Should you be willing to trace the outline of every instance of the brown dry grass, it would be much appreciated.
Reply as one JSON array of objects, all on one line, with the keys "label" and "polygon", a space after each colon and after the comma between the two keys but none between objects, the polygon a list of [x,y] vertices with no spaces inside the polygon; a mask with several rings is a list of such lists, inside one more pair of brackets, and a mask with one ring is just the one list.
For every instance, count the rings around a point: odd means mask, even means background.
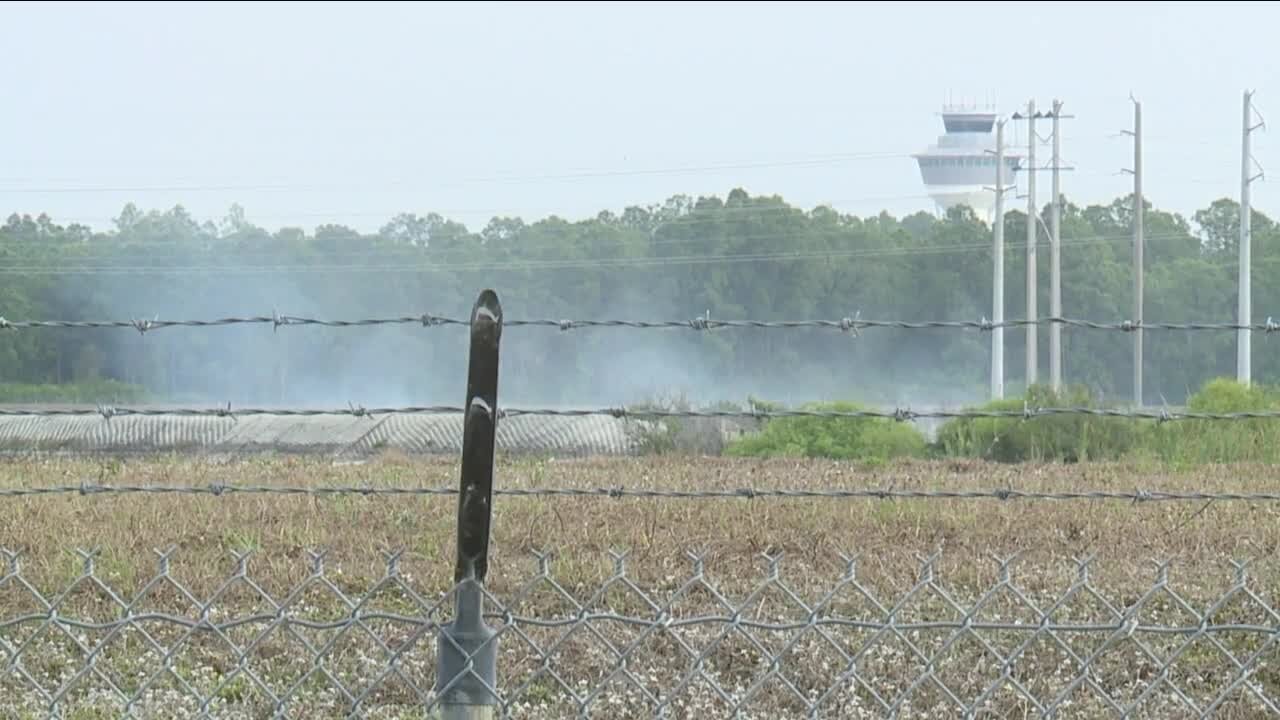
[{"label": "brown dry grass", "polygon": [[[552,574],[578,601],[586,601],[614,570],[609,549],[629,550],[628,577],[661,604],[691,573],[685,550],[704,551],[707,572],[715,587],[738,603],[766,577],[762,553],[783,554],[782,582],[809,603],[837,584],[846,568],[839,553],[857,554],[859,581],[885,603],[899,599],[921,577],[918,557],[940,551],[937,586],[968,606],[999,579],[993,556],[1020,555],[1012,580],[1044,609],[1078,578],[1072,558],[1096,554],[1090,582],[1118,608],[1133,602],[1157,580],[1153,560],[1170,560],[1169,584],[1194,607],[1205,608],[1230,588],[1233,577],[1228,560],[1254,558],[1252,587],[1273,607],[1280,607],[1280,510],[1273,504],[1085,501],[724,499],[702,500],[497,497],[488,587],[500,598],[509,598],[536,574],[531,551],[553,551]],[[451,580],[456,506],[454,497],[71,496],[0,500],[0,546],[23,552],[22,576],[50,596],[81,573],[72,547],[101,547],[96,573],[125,598],[137,592],[157,571],[153,548],[176,546],[171,575],[199,599],[208,598],[235,570],[230,551],[252,549],[251,576],[277,600],[308,578],[307,548],[327,547],[327,573],[342,591],[358,597],[384,575],[381,550],[404,548],[400,568],[406,583],[431,600],[447,590]],[[644,458],[559,461],[500,461],[496,480],[502,487],[754,488],[968,488],[1267,491],[1280,489],[1280,467],[1214,467],[1174,474],[1150,465],[1000,466],[968,462],[914,462],[874,468],[825,461]],[[448,460],[385,456],[363,464],[336,465],[317,458],[250,459],[219,462],[193,459],[12,461],[0,463],[0,487],[103,483],[207,486],[212,483],[388,487],[455,486],[458,464]],[[538,674],[540,654],[510,635],[500,665],[504,688],[521,688],[515,709],[528,718],[577,714],[559,683]],[[182,654],[190,677],[207,677],[201,691],[254,716],[264,697],[227,662],[225,645]],[[906,645],[891,639],[859,665],[879,692],[892,698],[926,670]],[[617,663],[600,640],[579,631],[554,659],[558,672],[584,690]],[[1201,704],[1233,666],[1213,647],[1198,641],[1172,668],[1176,680]],[[784,641],[766,641],[766,653],[734,634],[712,658],[729,657],[713,676],[727,689],[749,687]],[[800,686],[824,689],[843,668],[837,653],[811,631],[782,674]],[[974,697],[999,676],[976,642],[965,640],[952,650],[957,663],[938,670],[961,697]],[[1096,666],[1121,702],[1136,699],[1159,667],[1136,648]],[[632,670],[648,668],[653,689],[671,690],[690,661],[686,651],[650,638],[637,648]],[[1073,675],[1057,648],[1039,641],[1023,655],[1029,680],[1049,696]],[[255,657],[282,688],[303,675],[309,657],[278,635],[260,647],[304,663],[295,669]],[[800,712],[804,708],[774,679],[747,709],[768,718]],[[635,690],[622,687],[592,704],[601,718],[640,715],[650,710]],[[517,614],[561,617],[574,611],[570,603],[544,588],[515,606]],[[1269,648],[1241,640],[1235,652],[1263,649],[1257,681],[1280,703],[1277,642]],[[850,686],[823,708],[836,716],[855,717],[874,707],[865,688]],[[903,714],[950,717],[947,698],[926,681]],[[774,587],[748,609],[762,618],[795,618],[798,610]],[[319,717],[344,705],[341,692],[321,687],[302,694],[304,713]],[[903,616],[951,620],[955,615],[934,591],[904,607]],[[721,715],[729,708],[703,682],[686,691],[698,713]],[[386,708],[407,708],[414,694],[394,678],[373,696]],[[156,592],[137,606],[191,615],[194,609],[174,593]],[[0,621],[33,609],[11,584],[0,588]],[[1141,715],[1190,716],[1163,690],[1148,698]],[[615,593],[597,603],[624,614],[645,615],[646,605],[635,594]],[[1178,625],[1190,622],[1172,601],[1160,601],[1142,621]],[[1221,709],[1223,717],[1254,717],[1261,706],[1239,691]],[[831,606],[852,617],[875,616],[872,606],[846,591]],[[312,593],[299,604],[322,615],[343,607],[331,593]],[[351,648],[353,677],[378,666],[377,650]],[[411,674],[424,689],[432,684],[429,637]],[[1005,690],[991,699],[998,714],[1021,713],[1028,705]],[[1035,615],[1004,596],[989,611],[1024,620]],[[23,652],[74,663],[76,652],[50,644]],[[229,596],[221,608],[229,615],[261,606],[261,600]],[[715,605],[704,592],[676,609],[697,614]],[[1099,713],[1104,707],[1084,690],[1072,713]],[[690,629],[693,646],[703,647],[723,628]],[[1109,623],[1104,610],[1081,603],[1073,615]],[[133,660],[119,659],[121,678],[138,662],[158,659],[135,651]],[[915,638],[922,648],[941,648],[944,634]],[[614,643],[637,639],[625,629],[608,630]],[[28,684],[9,679],[0,689],[32,692]],[[549,645],[564,629],[532,632]],[[1172,652],[1181,639],[1174,636],[1158,653]],[[405,612],[403,596],[387,603]],[[1007,654],[1017,645],[993,640]],[[1262,610],[1241,608],[1251,618]]]}]

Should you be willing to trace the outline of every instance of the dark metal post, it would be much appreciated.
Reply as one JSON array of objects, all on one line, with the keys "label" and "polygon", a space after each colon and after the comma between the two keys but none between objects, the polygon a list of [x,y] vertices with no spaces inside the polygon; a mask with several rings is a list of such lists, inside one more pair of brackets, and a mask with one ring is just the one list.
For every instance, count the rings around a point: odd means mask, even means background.
[{"label": "dark metal post", "polygon": [[498,700],[496,693],[496,635],[483,621],[483,584],[487,571],[496,434],[499,345],[502,327],[502,313],[498,296],[491,290],[484,290],[472,310],[470,326],[470,352],[464,422],[460,493],[458,506],[456,582],[456,618],[452,624],[442,629],[439,640],[437,691],[441,696],[441,720],[486,720],[493,717]]}]

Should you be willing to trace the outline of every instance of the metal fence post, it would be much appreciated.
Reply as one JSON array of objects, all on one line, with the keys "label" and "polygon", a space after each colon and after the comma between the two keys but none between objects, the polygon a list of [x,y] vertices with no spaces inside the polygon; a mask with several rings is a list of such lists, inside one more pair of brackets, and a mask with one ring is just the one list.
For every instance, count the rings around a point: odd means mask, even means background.
[{"label": "metal fence post", "polygon": [[441,629],[439,641],[437,691],[441,696],[441,720],[486,720],[493,718],[498,701],[496,686],[497,639],[493,630],[485,625],[483,617],[483,584],[487,571],[496,434],[499,343],[502,329],[502,312],[498,297],[491,289],[481,293],[472,310],[470,324],[470,352],[464,422],[460,492],[458,506],[456,582],[456,616],[452,624]]}]

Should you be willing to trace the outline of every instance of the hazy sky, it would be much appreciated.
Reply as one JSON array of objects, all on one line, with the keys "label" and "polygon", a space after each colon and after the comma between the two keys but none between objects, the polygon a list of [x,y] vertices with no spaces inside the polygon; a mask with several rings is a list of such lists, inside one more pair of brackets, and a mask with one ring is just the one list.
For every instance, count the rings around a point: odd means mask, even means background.
[{"label": "hazy sky", "polygon": [[[1131,140],[1114,135],[1133,122],[1129,91],[1143,101],[1147,195],[1159,206],[1189,213],[1218,197],[1239,195],[1241,91],[1252,86],[1260,111],[1280,113],[1280,58],[1271,46],[1280,11],[1269,3],[1146,3],[548,4],[446,3],[390,5],[362,4],[4,4],[0,9],[5,32],[4,101],[0,119],[0,210],[52,214],[102,228],[130,200],[147,209],[183,204],[200,219],[218,219],[236,201],[261,225],[344,223],[370,231],[399,211],[439,211],[479,229],[492,214],[579,217],[680,194],[723,193],[738,185],[754,193],[778,193],[805,207],[824,202],[857,214],[931,209],[910,153],[922,149],[942,131],[936,114],[947,95],[995,99],[1004,113],[1030,100],[1065,100],[1064,159],[1079,168],[1064,178],[1064,193],[1080,202],[1102,201],[1128,191],[1132,179],[1115,173],[1132,162]],[[1280,172],[1278,128],[1254,135],[1257,159]],[[1278,183],[1255,185],[1255,204],[1265,213],[1280,214]]]}]

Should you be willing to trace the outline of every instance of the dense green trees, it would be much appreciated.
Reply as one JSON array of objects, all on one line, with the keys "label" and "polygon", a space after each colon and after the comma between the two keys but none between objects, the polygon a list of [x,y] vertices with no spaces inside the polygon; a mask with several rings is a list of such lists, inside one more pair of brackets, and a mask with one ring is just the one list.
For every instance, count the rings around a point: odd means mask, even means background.
[{"label": "dense green trees", "polygon": [[[372,236],[338,225],[267,232],[235,206],[221,223],[198,223],[180,206],[164,212],[126,206],[108,233],[15,214],[0,229],[0,315],[11,319],[198,318],[272,314],[350,318],[431,314],[463,317],[481,287],[498,289],[509,317],[687,319],[709,312],[717,319],[831,318],[975,320],[991,316],[990,229],[966,210],[932,215],[854,217],[823,207],[806,210],[736,189],[723,197],[674,197],[661,204],[602,213],[590,220],[496,218],[476,231],[433,213],[397,215]],[[744,399],[748,393],[790,403],[836,399],[920,405],[981,400],[988,375],[989,337],[981,332],[868,330],[855,337],[832,331],[573,330],[511,328],[504,340],[504,396],[511,402],[588,404],[633,402],[660,392],[683,391],[696,400]],[[361,403],[459,400],[463,382],[463,334],[456,328],[413,325],[345,330],[265,325],[204,330],[168,329],[142,335],[129,330],[0,330],[0,384],[65,384],[111,380],[144,386],[152,396],[191,401]],[[1150,207],[1147,213],[1147,320],[1234,321],[1238,205],[1220,199],[1188,219]],[[1066,206],[1062,215],[1064,314],[1103,322],[1127,319],[1131,305],[1130,200],[1122,197],[1108,206]],[[1234,373],[1234,332],[1148,332],[1147,402],[1179,404],[1210,378]],[[1066,378],[1111,404],[1126,402],[1131,372],[1127,334],[1069,329],[1064,332]],[[1280,314],[1280,229],[1264,215],[1254,215],[1254,320]],[[1006,318],[1023,316],[1025,216],[1013,211],[1006,216]],[[1254,342],[1254,376],[1270,383],[1280,379],[1274,341],[1260,335]],[[1020,391],[1024,334],[1006,332],[1007,366],[1011,395]],[[1048,309],[1048,255],[1042,246],[1039,308]],[[1042,373],[1047,367],[1047,333],[1040,332]]]}]

